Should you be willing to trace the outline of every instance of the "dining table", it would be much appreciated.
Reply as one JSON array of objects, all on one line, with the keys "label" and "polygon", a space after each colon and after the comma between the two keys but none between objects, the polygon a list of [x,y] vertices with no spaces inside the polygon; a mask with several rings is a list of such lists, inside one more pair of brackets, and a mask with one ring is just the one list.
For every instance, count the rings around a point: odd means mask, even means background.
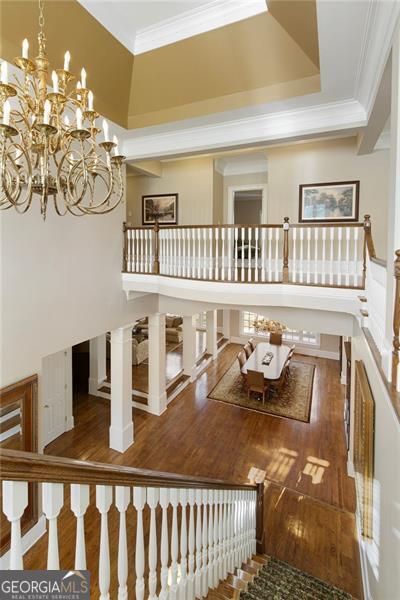
[{"label": "dining table", "polygon": [[[283,368],[290,352],[291,348],[286,345],[275,345],[268,342],[261,342],[256,345],[255,349],[242,367],[241,372],[247,375],[247,369],[264,373],[264,379],[272,381],[279,379],[282,373]],[[272,353],[272,357],[269,364],[263,364],[263,361],[268,353]]]}]

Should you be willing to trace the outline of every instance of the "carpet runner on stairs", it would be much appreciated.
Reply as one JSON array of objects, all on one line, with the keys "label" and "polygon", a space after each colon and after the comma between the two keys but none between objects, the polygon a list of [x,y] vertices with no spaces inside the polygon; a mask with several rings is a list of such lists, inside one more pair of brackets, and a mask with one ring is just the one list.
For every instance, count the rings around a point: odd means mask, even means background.
[{"label": "carpet runner on stairs", "polygon": [[270,558],[259,570],[253,581],[248,583],[247,591],[240,593],[240,600],[351,600],[352,596],[346,592],[314,577],[275,558]]}]

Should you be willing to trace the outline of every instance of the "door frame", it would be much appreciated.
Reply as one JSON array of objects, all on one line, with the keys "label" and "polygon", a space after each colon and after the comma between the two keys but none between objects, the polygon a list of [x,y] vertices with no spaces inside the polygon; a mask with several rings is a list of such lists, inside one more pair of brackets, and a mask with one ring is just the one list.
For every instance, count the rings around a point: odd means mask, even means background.
[{"label": "door frame", "polygon": [[256,183],[254,184],[238,185],[228,186],[228,194],[227,217],[227,224],[234,224],[234,198],[235,192],[240,191],[261,190],[262,194],[262,205],[261,224],[266,224],[268,215],[267,208],[267,184],[262,184]]}]

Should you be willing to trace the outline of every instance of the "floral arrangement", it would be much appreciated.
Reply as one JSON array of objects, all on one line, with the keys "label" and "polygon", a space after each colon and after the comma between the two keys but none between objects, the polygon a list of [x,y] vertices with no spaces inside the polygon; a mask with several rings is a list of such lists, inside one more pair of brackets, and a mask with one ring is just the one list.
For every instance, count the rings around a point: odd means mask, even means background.
[{"label": "floral arrangement", "polygon": [[264,318],[259,319],[254,319],[253,326],[257,332],[274,333],[282,334],[287,328],[286,326],[278,321],[270,319]]}]

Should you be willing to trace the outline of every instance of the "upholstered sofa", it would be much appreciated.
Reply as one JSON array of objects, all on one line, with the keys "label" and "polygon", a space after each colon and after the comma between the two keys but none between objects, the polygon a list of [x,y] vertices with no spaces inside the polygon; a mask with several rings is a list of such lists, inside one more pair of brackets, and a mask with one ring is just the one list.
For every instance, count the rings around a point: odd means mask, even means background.
[{"label": "upholstered sofa", "polygon": [[[148,340],[145,336],[141,337],[137,336],[138,337],[132,337],[132,365],[136,366],[140,364],[147,359],[149,354],[148,347]],[[107,358],[110,358],[111,354],[111,350],[110,345],[111,334],[109,332],[107,335],[107,343],[106,348]]]},{"label": "upholstered sofa", "polygon": [[[183,321],[182,317],[177,316],[173,315],[166,315],[166,342],[174,342],[178,343],[182,342],[183,337],[182,330],[182,325]],[[134,330],[136,333],[148,336],[148,317],[142,319],[136,323]]]}]

